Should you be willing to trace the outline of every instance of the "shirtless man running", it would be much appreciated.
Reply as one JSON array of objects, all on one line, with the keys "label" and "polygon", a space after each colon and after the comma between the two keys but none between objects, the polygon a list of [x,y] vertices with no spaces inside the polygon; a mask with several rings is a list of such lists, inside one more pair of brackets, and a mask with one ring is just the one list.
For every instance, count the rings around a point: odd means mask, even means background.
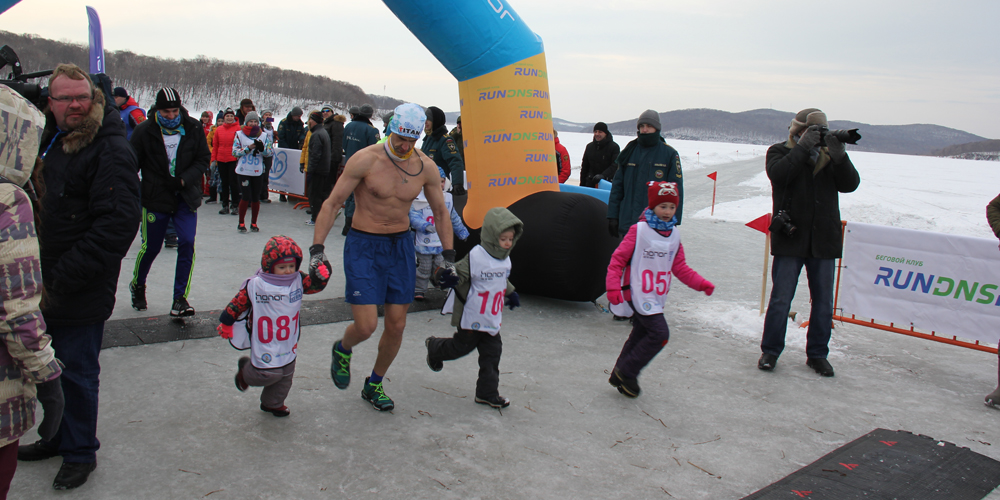
[{"label": "shirtless man running", "polygon": [[378,323],[377,305],[385,305],[384,330],[380,340],[375,365],[362,390],[362,398],[379,411],[392,411],[395,403],[383,392],[382,379],[399,350],[409,305],[413,299],[415,276],[415,255],[413,237],[409,231],[408,213],[412,202],[423,188],[434,215],[444,251],[445,264],[434,273],[443,287],[458,281],[453,269],[455,256],[449,211],[445,204],[438,170],[433,161],[415,147],[426,119],[425,111],[416,104],[409,103],[397,106],[390,124],[388,141],[361,149],[350,158],[341,177],[316,218],[313,244],[310,248],[310,268],[313,273],[322,265],[329,266],[323,244],[333,225],[337,212],[353,191],[356,202],[356,211],[344,245],[344,270],[346,277],[346,300],[351,306],[353,323],[347,327],[344,337],[333,346],[331,373],[335,386],[345,390],[350,382],[350,361],[353,348],[373,335]]}]

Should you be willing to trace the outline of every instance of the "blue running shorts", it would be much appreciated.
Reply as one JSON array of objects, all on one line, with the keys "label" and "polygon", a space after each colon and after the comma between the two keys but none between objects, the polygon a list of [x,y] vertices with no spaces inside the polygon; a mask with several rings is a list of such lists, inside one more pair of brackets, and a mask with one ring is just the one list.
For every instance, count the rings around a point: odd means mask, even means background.
[{"label": "blue running shorts", "polygon": [[344,270],[346,277],[346,285],[345,298],[347,303],[357,305],[408,304],[413,301],[415,282],[415,261],[414,238],[409,230],[400,233],[388,234],[372,234],[352,228],[348,233],[344,246]]}]

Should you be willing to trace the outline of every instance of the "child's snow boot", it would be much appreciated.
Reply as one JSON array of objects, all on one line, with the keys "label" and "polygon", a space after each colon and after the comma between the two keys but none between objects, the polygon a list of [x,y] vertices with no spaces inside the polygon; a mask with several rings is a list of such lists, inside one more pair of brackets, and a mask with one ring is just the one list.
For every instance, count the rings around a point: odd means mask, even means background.
[{"label": "child's snow boot", "polygon": [[427,364],[432,371],[436,372],[440,372],[443,368],[443,361],[436,361],[432,359],[430,349],[430,342],[433,337],[428,337],[425,341],[425,346],[427,350],[427,355],[426,360]]},{"label": "child's snow boot", "polygon": [[250,361],[249,357],[244,356],[238,359],[238,369],[237,373],[234,378],[236,387],[240,392],[245,392],[249,386],[245,381],[243,376],[242,371],[245,365]]}]

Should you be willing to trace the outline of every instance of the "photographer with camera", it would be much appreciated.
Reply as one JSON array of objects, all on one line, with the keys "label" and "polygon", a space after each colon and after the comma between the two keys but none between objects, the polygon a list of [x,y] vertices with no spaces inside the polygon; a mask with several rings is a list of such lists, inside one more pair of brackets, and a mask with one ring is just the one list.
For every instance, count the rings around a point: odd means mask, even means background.
[{"label": "photographer with camera", "polygon": [[766,171],[772,186],[773,219],[770,229],[772,263],[772,290],[765,318],[758,369],[772,371],[783,350],[789,311],[801,270],[805,265],[812,303],[807,334],[807,365],[822,376],[833,377],[834,371],[827,359],[832,326],[835,261],[842,253],[842,229],[838,194],[856,191],[860,181],[859,175],[846,152],[845,143],[855,143],[860,137],[856,131],[828,131],[826,115],[818,109],[810,108],[799,112],[790,123],[788,141],[770,146],[766,156]]}]

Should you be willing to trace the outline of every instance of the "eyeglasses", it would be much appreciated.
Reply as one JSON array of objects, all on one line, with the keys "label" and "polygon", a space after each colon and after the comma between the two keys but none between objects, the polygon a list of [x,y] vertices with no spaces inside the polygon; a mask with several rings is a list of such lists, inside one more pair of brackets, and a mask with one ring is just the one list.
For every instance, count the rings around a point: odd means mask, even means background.
[{"label": "eyeglasses", "polygon": [[76,101],[82,104],[85,104],[89,102],[93,99],[93,94],[89,95],[67,96],[60,97],[56,97],[50,96],[50,99],[57,102],[66,104],[67,103],[71,103],[72,101]]}]

